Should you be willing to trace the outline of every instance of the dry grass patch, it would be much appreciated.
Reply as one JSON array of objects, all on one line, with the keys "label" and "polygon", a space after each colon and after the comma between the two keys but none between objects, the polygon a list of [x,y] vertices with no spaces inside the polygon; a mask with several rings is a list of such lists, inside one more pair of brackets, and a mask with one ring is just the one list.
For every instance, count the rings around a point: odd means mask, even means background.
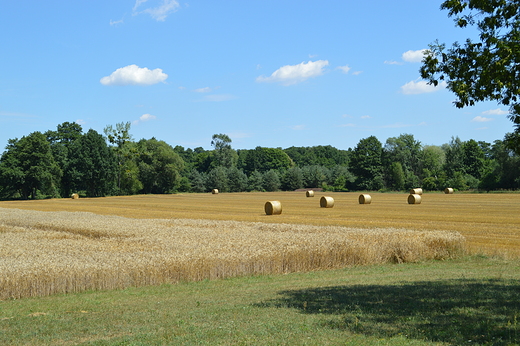
[{"label": "dry grass patch", "polygon": [[82,212],[43,212],[0,208],[0,299],[27,297],[88,290],[102,290],[138,286],[250,275],[281,273],[337,268],[352,265],[418,261],[428,259],[441,259],[453,257],[461,253],[464,247],[464,239],[458,232],[438,231],[417,231],[402,229],[360,229],[337,226],[324,226],[209,220],[175,219],[133,219],[116,216],[105,216]]}]

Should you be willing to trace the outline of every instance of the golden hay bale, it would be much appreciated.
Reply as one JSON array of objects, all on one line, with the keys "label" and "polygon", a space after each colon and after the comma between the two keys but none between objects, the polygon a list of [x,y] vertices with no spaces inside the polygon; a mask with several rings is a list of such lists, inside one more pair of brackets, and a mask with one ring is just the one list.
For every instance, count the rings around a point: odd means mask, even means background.
[{"label": "golden hay bale", "polygon": [[282,207],[281,202],[277,201],[269,201],[267,202],[266,202],[264,207],[266,215],[278,215],[282,213]]},{"label": "golden hay bale", "polygon": [[74,199],[79,199],[79,195],[76,193],[75,193],[71,195],[71,198]]},{"label": "golden hay bale", "polygon": [[361,194],[359,197],[359,204],[371,204],[371,195],[367,194]]},{"label": "golden hay bale", "polygon": [[446,188],[444,191],[445,194],[453,194],[454,192],[453,188]]},{"label": "golden hay bale", "polygon": [[410,194],[414,194],[421,195],[423,194],[423,192],[422,188],[415,188],[410,190]]},{"label": "golden hay bale", "polygon": [[219,193],[218,189],[213,189],[212,192],[212,194],[218,194]]},{"label": "golden hay bale", "polygon": [[314,191],[312,190],[310,190],[306,192],[306,197],[314,197]]},{"label": "golden hay bale", "polygon": [[334,205],[334,200],[332,197],[326,196],[322,196],[320,200],[320,207],[325,208],[332,208]]},{"label": "golden hay bale", "polygon": [[418,194],[410,194],[408,197],[408,204],[419,204],[421,203],[422,197]]}]

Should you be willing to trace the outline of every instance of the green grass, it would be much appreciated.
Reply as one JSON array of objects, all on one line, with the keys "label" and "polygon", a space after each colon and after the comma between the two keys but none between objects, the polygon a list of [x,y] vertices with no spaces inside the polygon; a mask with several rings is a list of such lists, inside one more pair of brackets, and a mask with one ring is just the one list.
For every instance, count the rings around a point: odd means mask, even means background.
[{"label": "green grass", "polygon": [[448,261],[407,264],[354,267],[337,270],[186,283],[103,292],[93,292],[16,300],[0,301],[0,345],[520,345],[520,261],[485,257],[481,256]]}]

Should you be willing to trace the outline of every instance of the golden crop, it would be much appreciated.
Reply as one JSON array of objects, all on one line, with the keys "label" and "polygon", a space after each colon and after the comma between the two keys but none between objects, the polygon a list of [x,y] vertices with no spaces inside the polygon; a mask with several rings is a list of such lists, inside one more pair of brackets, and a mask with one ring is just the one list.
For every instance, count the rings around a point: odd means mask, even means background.
[{"label": "golden crop", "polygon": [[[291,219],[291,206],[285,215],[269,216],[263,215],[263,201],[249,212],[264,222],[210,219],[212,214],[192,211],[191,217],[198,215],[198,219],[178,218],[165,214],[185,209],[187,203],[180,202],[192,199],[207,198],[207,195],[157,196],[123,197],[100,199],[56,200],[0,204],[0,299],[27,297],[88,290],[99,290],[195,280],[223,278],[244,275],[269,274],[334,268],[351,265],[415,261],[434,258],[441,259],[458,255],[464,249],[464,238],[459,233],[448,231],[410,230],[392,227],[364,229],[334,225],[283,223]],[[243,216],[248,204],[244,200],[273,195],[255,194],[234,196],[245,203],[237,203],[238,214]],[[211,204],[214,211],[227,207],[220,197],[231,198],[232,194],[208,195],[219,199],[206,199],[206,204]],[[320,208],[319,204],[313,208],[326,213],[322,220],[331,220],[327,216],[342,209]],[[13,204],[19,206],[47,209],[52,211],[12,209]],[[80,211],[55,211],[61,209],[73,210],[75,208],[95,211],[99,213]],[[314,204],[320,200],[303,197],[306,203]],[[164,219],[138,218],[144,216],[155,217],[162,212]],[[133,218],[114,215],[116,210]],[[218,213],[223,219],[229,212]]]},{"label": "golden crop", "polygon": [[[315,193],[315,197],[305,197],[305,192],[276,192],[274,193],[241,193],[156,195],[127,196],[102,198],[58,199],[26,201],[0,202],[0,207],[27,209],[46,211],[83,211],[106,215],[116,215],[134,218],[156,218],[165,219],[174,218],[227,220],[278,223],[343,226],[361,228],[403,228],[415,230],[440,230],[457,231],[467,239],[468,248],[472,251],[493,254],[520,256],[520,194],[462,194],[426,193],[422,195],[422,202],[418,205],[407,205],[408,194],[396,193],[371,193],[371,205],[360,205],[358,201],[359,193]],[[281,202],[283,209],[282,215],[266,216],[264,209],[265,201],[276,200]],[[333,208],[320,208],[320,198],[323,194],[334,198],[335,203]]]}]

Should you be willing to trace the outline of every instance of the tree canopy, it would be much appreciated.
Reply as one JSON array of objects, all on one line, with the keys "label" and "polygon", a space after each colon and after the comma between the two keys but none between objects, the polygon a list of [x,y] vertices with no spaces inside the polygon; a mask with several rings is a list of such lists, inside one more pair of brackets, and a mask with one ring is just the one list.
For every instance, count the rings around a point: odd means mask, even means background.
[{"label": "tree canopy", "polygon": [[477,40],[467,39],[464,44],[454,42],[451,48],[447,49],[445,44],[437,42],[431,44],[420,69],[422,78],[428,80],[430,84],[437,86],[441,82],[446,82],[447,88],[455,94],[457,98],[454,102],[456,107],[461,108],[483,101],[493,101],[509,107],[509,118],[514,124],[516,136],[510,138],[510,143],[516,146],[517,151],[520,150],[518,137],[520,133],[520,0],[446,0],[441,4],[441,9],[448,10],[448,16],[454,18],[457,27],[463,28],[474,25],[480,33]]},{"label": "tree canopy", "polygon": [[148,193],[159,194],[182,192],[208,192],[215,188],[223,192],[295,190],[303,188],[321,188],[326,191],[374,190],[387,191],[400,191],[422,186],[425,190],[444,190],[447,186],[460,190],[477,189],[481,190],[520,189],[520,155],[509,146],[509,133],[503,139],[490,143],[453,137],[451,141],[440,146],[424,145],[410,133],[388,138],[384,145],[374,136],[361,139],[354,149],[340,150],[330,146],[276,148],[262,147],[234,150],[230,145],[231,139],[222,133],[212,137],[213,149],[174,147],[164,141],[153,138],[134,141],[130,133],[130,122],[105,127],[106,138],[92,129],[84,133],[80,125],[66,122],[57,126],[57,131],[34,132],[20,139],[10,139],[0,158],[0,199],[15,199],[69,197],[72,192],[91,197]]}]

